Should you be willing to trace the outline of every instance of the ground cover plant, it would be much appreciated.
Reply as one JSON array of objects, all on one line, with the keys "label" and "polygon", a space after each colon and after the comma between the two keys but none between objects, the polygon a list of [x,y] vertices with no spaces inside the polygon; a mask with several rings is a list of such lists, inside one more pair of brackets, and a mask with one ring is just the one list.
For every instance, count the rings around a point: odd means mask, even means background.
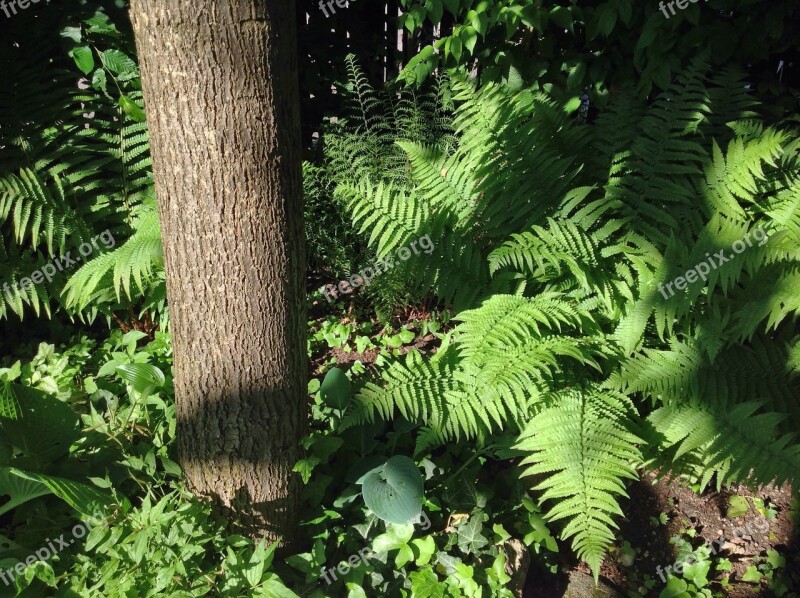
[{"label": "ground cover plant", "polygon": [[138,2],[82,0],[69,6],[47,3],[3,15],[0,114],[0,596],[408,596],[419,597],[612,596],[800,596],[800,335],[800,145],[794,5],[715,1],[688,5],[666,19],[658,7],[626,2],[536,3],[525,0],[394,2],[324,11],[283,2]]}]

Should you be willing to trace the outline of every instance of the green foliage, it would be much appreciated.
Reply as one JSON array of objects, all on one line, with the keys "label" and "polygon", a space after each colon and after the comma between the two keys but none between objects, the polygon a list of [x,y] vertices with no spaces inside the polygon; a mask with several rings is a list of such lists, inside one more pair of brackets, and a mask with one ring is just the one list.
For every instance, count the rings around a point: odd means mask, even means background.
[{"label": "green foliage", "polygon": [[423,499],[423,480],[415,463],[407,457],[401,456],[393,456],[380,466],[372,470],[360,479],[364,501],[368,508],[384,521],[401,525],[419,517]]},{"label": "green foliage", "polygon": [[93,596],[122,597],[132,595],[172,595],[200,596],[215,592],[233,595],[291,598],[296,596],[271,569],[277,543],[269,546],[226,532],[224,522],[216,519],[209,504],[200,502],[185,491],[176,490],[158,499],[145,498],[141,506],[130,512],[124,519],[115,521],[114,525],[95,528],[86,538],[86,547],[67,574],[65,587],[82,593],[90,589]]},{"label": "green foliage", "polygon": [[531,419],[517,447],[530,455],[524,459],[525,475],[547,474],[544,480],[534,488],[543,491],[542,501],[558,499],[548,511],[549,521],[569,520],[562,533],[563,537],[573,539],[572,545],[578,556],[586,561],[597,575],[607,547],[614,542],[614,515],[622,515],[617,496],[625,495],[623,479],[638,479],[634,465],[641,461],[638,444],[642,441],[624,427],[632,418],[633,406],[626,396],[590,388],[585,392],[573,391],[549,399],[550,406],[544,408]]},{"label": "green foliage", "polygon": [[[396,422],[343,426],[337,415],[338,410],[324,402],[318,383],[309,386],[314,398],[312,432],[303,442],[307,450],[306,465],[314,464],[303,491],[309,533],[314,539],[313,549],[287,558],[288,563],[305,577],[297,592],[316,598],[337,595],[377,595],[464,596],[485,595],[509,597],[506,546],[512,535],[521,539],[540,555],[540,559],[555,569],[556,544],[542,517],[540,509],[527,493],[513,468],[498,461],[493,448],[477,454],[465,443],[454,443],[423,458],[399,458],[395,455],[409,454],[415,445],[409,421],[400,418]],[[414,511],[420,516],[402,524],[381,521],[379,508],[373,509],[365,487],[363,493],[368,509],[358,496],[370,477],[380,478],[382,470],[387,480],[374,480],[402,493],[405,480],[419,498],[424,475],[424,503],[415,501]],[[362,386],[369,378],[368,373],[353,366],[350,373],[354,387]],[[359,554],[365,557],[354,565],[337,571],[336,566]],[[392,462],[405,465],[385,471]],[[319,577],[322,569],[335,571]]]},{"label": "green foliage", "polygon": [[[228,532],[226,523],[213,514],[212,506],[188,494],[179,481],[180,469],[170,457],[175,431],[175,409],[170,375],[171,353],[169,338],[163,333],[144,346],[144,334],[135,331],[124,335],[117,331],[104,343],[81,339],[63,353],[44,343],[31,361],[0,370],[0,494],[11,494],[0,510],[9,542],[0,544],[0,567],[11,569],[45,544],[45,538],[66,538],[70,546],[44,561],[38,561],[13,580],[12,595],[50,596],[55,590],[89,596],[170,595],[207,595],[211,593],[288,598],[296,596],[271,569],[277,544],[270,546]],[[95,515],[98,505],[109,515],[86,535],[69,542],[76,511]]]},{"label": "green foliage", "polygon": [[604,109],[619,87],[635,85],[642,97],[667,89],[676,75],[684,71],[698,55],[708,54],[721,72],[730,67],[746,69],[752,88],[770,103],[769,109],[780,116],[796,111],[798,88],[781,71],[786,55],[797,51],[796,35],[797,7],[792,1],[774,2],[768,6],[747,0],[714,0],[690,5],[674,14],[657,4],[620,0],[581,3],[571,2],[539,3],[528,0],[402,0],[402,21],[408,31],[423,35],[438,25],[440,33],[407,63],[398,77],[405,82],[421,83],[438,69],[459,66],[473,67],[484,81],[504,81],[516,90],[526,84],[557,94],[571,112],[588,101]]},{"label": "green foliage", "polygon": [[99,312],[108,314],[122,302],[138,300],[142,303],[142,313],[149,311],[158,316],[163,326],[168,324],[168,315],[166,303],[166,290],[163,266],[163,253],[159,220],[154,198],[148,198],[134,213],[131,225],[132,235],[118,247],[88,262],[72,275],[63,290],[65,306],[78,312],[87,313],[92,317]]},{"label": "green foliage", "polygon": [[0,432],[3,436],[4,449],[0,454],[0,495],[9,497],[0,507],[0,516],[34,499],[52,493],[82,514],[92,514],[101,507],[106,507],[111,501],[110,497],[97,489],[84,483],[48,474],[70,469],[70,464],[64,462],[72,445],[78,438],[78,418],[69,405],[38,390],[9,382],[19,374],[20,368],[18,362],[15,368],[0,371],[1,378],[0,402],[3,414],[0,418]]},{"label": "green foliage", "polygon": [[[3,164],[0,177],[0,283],[6,283],[0,301],[0,317],[8,317],[10,310],[22,319],[27,305],[37,314],[50,314],[52,302],[62,303],[60,295],[70,268],[45,281],[34,279],[34,285],[19,284],[36,270],[67,253],[77,254],[82,243],[89,243],[102,231],[108,231],[119,240],[131,235],[131,211],[139,206],[152,183],[147,131],[141,113],[141,89],[138,68],[131,58],[131,41],[100,11],[76,25],[61,28],[62,48],[73,60],[71,66],[64,60],[47,60],[42,56],[50,47],[35,48],[36,38],[24,39],[15,47],[3,44],[0,62],[9,70],[8,85],[0,99],[0,149]],[[95,247],[93,258],[106,259],[102,248]],[[86,77],[76,86],[77,75]]]},{"label": "green foliage", "polygon": [[[474,439],[484,448],[499,434],[515,433],[545,504],[547,520],[563,522],[561,533],[597,574],[606,548],[610,546],[625,482],[642,465],[683,474],[702,487],[710,483],[800,483],[798,472],[796,343],[798,206],[800,175],[796,131],[761,125],[741,76],[730,70],[712,77],[701,57],[648,105],[637,100],[634,90],[623,90],[594,125],[582,124],[566,116],[561,104],[544,95],[492,83],[477,89],[459,75],[451,76],[458,144],[453,148],[402,142],[408,163],[408,180],[365,176],[339,185],[337,192],[348,201],[355,225],[373,231],[368,243],[381,255],[417,236],[429,233],[438,250],[421,258],[403,277],[457,308],[469,307],[430,360],[414,353],[383,368],[381,383],[366,381],[357,392],[342,420],[342,429],[400,417],[418,426],[417,455],[446,442]],[[668,295],[659,290],[721,249],[729,261],[709,268],[708,277]]]}]

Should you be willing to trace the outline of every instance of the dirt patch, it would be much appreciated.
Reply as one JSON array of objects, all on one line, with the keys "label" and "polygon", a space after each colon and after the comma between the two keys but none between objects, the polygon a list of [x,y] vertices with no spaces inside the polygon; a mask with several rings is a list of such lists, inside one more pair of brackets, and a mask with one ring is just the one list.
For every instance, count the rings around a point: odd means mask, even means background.
[{"label": "dirt patch", "polygon": [[[619,596],[641,596],[645,598],[657,598],[665,586],[657,574],[677,561],[677,549],[669,540],[676,535],[688,540],[695,548],[707,542],[717,541],[718,553],[713,559],[726,558],[732,563],[732,570],[723,574],[730,581],[727,588],[721,587],[719,574],[708,587],[715,593],[738,598],[776,595],[765,586],[741,581],[742,573],[769,549],[777,550],[787,561],[782,569],[789,592],[783,596],[800,597],[800,535],[792,516],[792,496],[790,488],[769,486],[755,492],[736,485],[722,492],[708,491],[700,495],[674,480],[656,480],[653,474],[631,485],[628,490],[630,498],[621,502],[625,517],[619,521],[620,529],[617,535],[617,543],[601,569],[600,581],[619,592]],[[563,597],[570,571],[590,572],[584,563],[567,562],[566,558],[560,567],[562,575],[554,576],[537,570],[534,562],[526,583],[524,596],[532,598],[558,598]],[[727,517],[730,498],[735,495],[744,497],[751,508],[741,516],[733,519]],[[766,519],[756,510],[754,499],[761,499],[772,517]],[[652,587],[648,590],[643,589],[649,578]]]},{"label": "dirt patch", "polygon": [[[648,577],[656,579],[656,586],[643,595],[657,597],[664,586],[658,572],[675,563],[677,556],[676,547],[669,541],[674,535],[681,536],[696,547],[709,542],[716,542],[718,554],[732,562],[732,570],[723,574],[731,584],[724,590],[720,584],[720,577],[709,586],[712,590],[734,597],[773,595],[769,590],[756,584],[741,581],[741,577],[756,557],[771,549],[777,550],[787,560],[783,571],[789,572],[790,589],[800,588],[800,580],[790,578],[800,572],[799,541],[791,511],[791,488],[769,486],[755,492],[736,485],[721,492],[708,491],[700,495],[676,481],[656,481],[652,475],[630,487],[630,499],[622,504],[626,517],[620,526],[619,549],[605,564],[601,574],[620,589],[637,590]],[[746,499],[749,509],[742,515],[732,519],[727,516],[732,495]],[[766,518],[755,507],[755,499],[760,499],[771,516]],[[635,552],[628,555],[622,544],[626,539]]]}]

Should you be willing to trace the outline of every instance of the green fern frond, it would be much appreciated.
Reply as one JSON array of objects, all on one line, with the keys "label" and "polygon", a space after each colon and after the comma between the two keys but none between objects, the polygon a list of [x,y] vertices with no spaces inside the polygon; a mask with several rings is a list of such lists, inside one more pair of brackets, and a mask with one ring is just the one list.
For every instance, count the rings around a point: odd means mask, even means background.
[{"label": "green fern frond", "polygon": [[143,207],[133,224],[134,232],[123,244],[112,251],[95,257],[79,269],[69,280],[64,289],[66,306],[81,312],[92,303],[102,298],[106,300],[113,296],[120,302],[123,292],[128,299],[143,294],[152,280],[154,274],[163,268],[163,254],[160,228],[157,211],[154,204],[150,203]]},{"label": "green fern frond", "polygon": [[356,185],[343,184],[337,187],[336,195],[351,206],[353,223],[362,232],[371,232],[367,243],[376,249],[378,257],[383,258],[391,251],[396,250],[406,245],[412,238],[416,238],[430,217],[429,208],[416,197],[415,193],[409,193],[393,184],[380,182],[376,185],[365,179]]},{"label": "green fern frond", "polygon": [[715,409],[695,404],[665,407],[654,412],[648,419],[665,439],[661,450],[669,450],[676,461],[688,454],[694,458],[690,466],[703,489],[716,474],[718,491],[724,484],[740,482],[761,486],[774,483],[779,486],[790,481],[796,489],[800,484],[800,447],[793,434],[780,434],[778,428],[785,416],[772,412],[760,412],[764,404],[757,401],[749,401],[729,409]]},{"label": "green fern frond", "polygon": [[705,174],[707,189],[706,197],[709,213],[718,213],[735,221],[747,221],[748,217],[742,204],[746,206],[759,191],[759,181],[765,181],[764,164],[776,167],[776,159],[782,154],[782,146],[788,135],[784,132],[770,128],[763,131],[757,138],[747,141],[740,137],[731,140],[724,155],[716,141],[712,142],[712,162],[706,167]]},{"label": "green fern frond", "polygon": [[525,476],[540,476],[534,490],[543,491],[542,501],[553,501],[545,517],[550,521],[567,520],[561,536],[572,541],[572,546],[578,556],[587,562],[597,578],[606,551],[614,543],[616,523],[612,517],[623,515],[617,497],[626,496],[625,479],[637,479],[636,468],[642,461],[637,444],[642,441],[621,423],[629,420],[634,410],[629,400],[621,395],[596,389],[570,390],[557,393],[547,400],[548,405],[531,419],[515,448],[529,453],[522,462]]}]

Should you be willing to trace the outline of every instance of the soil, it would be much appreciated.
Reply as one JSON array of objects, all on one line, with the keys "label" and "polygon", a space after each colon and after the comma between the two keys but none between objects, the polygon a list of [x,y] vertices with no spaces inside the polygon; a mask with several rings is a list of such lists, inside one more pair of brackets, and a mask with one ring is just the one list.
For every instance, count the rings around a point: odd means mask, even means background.
[{"label": "soil", "polygon": [[[757,557],[770,549],[776,550],[785,558],[784,579],[791,591],[783,596],[800,596],[800,527],[793,518],[798,516],[791,512],[792,493],[790,488],[769,486],[757,491],[735,486],[720,492],[708,491],[699,495],[674,480],[658,480],[651,474],[628,488],[630,498],[621,503],[625,517],[619,521],[620,529],[617,535],[617,545],[601,568],[600,581],[617,590],[621,596],[642,596],[646,598],[657,598],[664,586],[657,572],[659,565],[662,570],[676,562],[678,552],[669,539],[676,534],[688,540],[686,530],[694,528],[696,536],[690,541],[694,547],[725,537],[714,560],[724,557],[731,561],[733,570],[724,574],[731,584],[724,590],[720,584],[722,577],[718,575],[708,586],[711,591],[736,598],[775,595],[762,580],[762,585],[741,581],[741,576]],[[591,572],[583,563],[563,562],[560,577],[531,568],[526,583],[524,596],[532,598],[554,598],[563,596],[570,571]],[[732,520],[727,517],[729,498],[734,495],[746,497],[750,505],[749,512]],[[761,498],[776,514],[766,521],[755,508],[752,498]],[[647,578],[656,580],[655,586],[649,591],[640,590]],[[626,556],[620,549],[627,540],[635,554]],[[661,521],[663,513],[668,519],[665,525]]]}]

